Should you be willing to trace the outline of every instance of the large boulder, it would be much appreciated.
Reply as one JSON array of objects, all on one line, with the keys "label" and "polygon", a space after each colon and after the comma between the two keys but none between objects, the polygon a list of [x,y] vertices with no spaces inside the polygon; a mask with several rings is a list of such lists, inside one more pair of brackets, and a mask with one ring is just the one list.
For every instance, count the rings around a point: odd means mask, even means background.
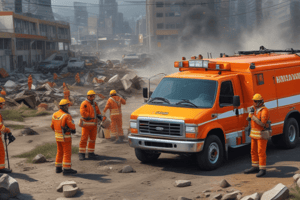
[{"label": "large boulder", "polygon": [[40,154],[36,155],[32,161],[34,163],[43,163],[47,161],[44,155]]},{"label": "large boulder", "polygon": [[[18,182],[13,178],[6,174],[5,174],[0,177],[0,191],[3,191],[0,194],[4,194],[4,197],[9,195],[9,197],[14,197],[21,193],[20,192],[20,191]],[[1,197],[0,199],[2,199],[1,195],[0,197]]]},{"label": "large boulder", "polygon": [[183,187],[190,186],[191,185],[191,181],[189,180],[176,180],[174,185],[177,187]]}]

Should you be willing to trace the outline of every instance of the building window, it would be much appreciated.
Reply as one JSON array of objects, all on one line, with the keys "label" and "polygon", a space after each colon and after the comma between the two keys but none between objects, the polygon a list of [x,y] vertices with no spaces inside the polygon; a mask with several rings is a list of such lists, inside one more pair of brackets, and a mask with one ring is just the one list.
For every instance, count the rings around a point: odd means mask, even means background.
[{"label": "building window", "polygon": [[36,24],[31,22],[29,24],[29,34],[34,35],[36,35]]},{"label": "building window", "polygon": [[164,3],[162,2],[156,2],[156,7],[163,7],[164,5]]},{"label": "building window", "polygon": [[10,50],[11,48],[11,39],[4,39],[4,49],[6,49]]},{"label": "building window", "polygon": [[47,25],[43,24],[40,24],[39,27],[40,31],[40,35],[43,36],[47,36]]},{"label": "building window", "polygon": [[163,17],[163,13],[156,13],[156,17]]},{"label": "building window", "polygon": [[37,41],[37,48],[38,50],[42,50],[43,48],[43,41]]},{"label": "building window", "polygon": [[166,13],[166,16],[169,17],[174,17],[175,15],[173,12],[171,13]]},{"label": "building window", "polygon": [[29,50],[30,49],[29,45],[30,47],[30,40],[24,40],[24,50]]},{"label": "building window", "polygon": [[157,25],[157,29],[163,29],[164,28],[164,24],[162,23],[158,23]]},{"label": "building window", "polygon": [[2,39],[0,39],[0,48],[1,50],[4,49],[4,40]]},{"label": "building window", "polygon": [[175,24],[166,24],[166,29],[175,29],[176,28]]},{"label": "building window", "polygon": [[32,44],[32,49],[35,50],[36,50],[37,46],[37,41],[34,41]]},{"label": "building window", "polygon": [[20,39],[17,39],[16,42],[16,49],[19,50],[24,50],[24,40]]},{"label": "building window", "polygon": [[173,35],[169,37],[172,39],[170,40],[178,40],[178,35]]},{"label": "building window", "polygon": [[164,35],[158,35],[157,38],[157,40],[164,40]]}]

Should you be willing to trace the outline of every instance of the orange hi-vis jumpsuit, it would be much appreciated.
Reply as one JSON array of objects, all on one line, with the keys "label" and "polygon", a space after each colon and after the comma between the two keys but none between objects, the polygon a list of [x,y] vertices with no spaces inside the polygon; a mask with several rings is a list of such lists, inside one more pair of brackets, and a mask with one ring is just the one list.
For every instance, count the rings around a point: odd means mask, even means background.
[{"label": "orange hi-vis jumpsuit", "polygon": [[80,83],[80,77],[78,72],[75,77],[76,82],[79,83]]},{"label": "orange hi-vis jumpsuit", "polygon": [[5,97],[6,96],[6,92],[3,88],[1,91],[1,96]]},{"label": "orange hi-vis jumpsuit", "polygon": [[31,90],[32,84],[33,82],[31,74],[28,78],[28,89]]},{"label": "orange hi-vis jumpsuit", "polygon": [[53,75],[53,79],[56,80],[58,79],[58,76],[55,72]]},{"label": "orange hi-vis jumpsuit", "polygon": [[[251,120],[251,130],[250,134],[251,140],[251,150],[252,166],[254,167],[258,167],[263,170],[267,169],[266,168],[266,149],[268,140],[263,139],[261,135],[261,130],[262,132],[265,128],[259,125],[252,119]],[[269,119],[269,113],[268,109],[264,106],[261,107],[257,109],[254,109],[254,114],[249,113],[249,117],[252,118],[253,116],[257,117],[264,125]]]},{"label": "orange hi-vis jumpsuit", "polygon": [[0,113],[0,169],[4,169],[5,167],[5,151],[2,139],[2,134],[7,133],[11,132],[10,131],[10,129],[5,127],[3,123],[2,115]]},{"label": "orange hi-vis jumpsuit", "polygon": [[83,122],[85,123],[84,127],[82,127],[82,134],[79,146],[79,153],[86,153],[87,140],[88,142],[88,153],[94,153],[95,148],[95,144],[97,133],[97,121],[98,123],[97,115],[101,115],[101,113],[98,106],[96,102],[94,102],[94,106],[92,106],[91,102],[88,100],[84,100],[86,101],[83,101],[80,107],[80,113],[82,117]]},{"label": "orange hi-vis jumpsuit", "polygon": [[104,115],[108,109],[110,110],[110,114],[111,122],[110,128],[111,136],[115,137],[122,136],[123,136],[122,120],[121,105],[121,104],[125,105],[126,104],[126,100],[118,96],[113,96],[109,98],[106,105],[104,109]]},{"label": "orange hi-vis jumpsuit", "polygon": [[52,117],[52,122],[51,127],[55,132],[55,136],[57,144],[57,152],[55,166],[58,167],[62,167],[65,169],[71,169],[71,163],[72,145],[72,141],[71,134],[72,133],[68,132],[63,133],[62,127],[69,127],[70,130],[75,130],[75,124],[73,123],[71,115],[67,113],[60,109],[60,110],[54,113]]},{"label": "orange hi-vis jumpsuit", "polygon": [[70,96],[70,92],[66,87],[64,90],[64,99],[66,99],[70,101],[70,106],[72,106],[72,104],[69,98]]}]

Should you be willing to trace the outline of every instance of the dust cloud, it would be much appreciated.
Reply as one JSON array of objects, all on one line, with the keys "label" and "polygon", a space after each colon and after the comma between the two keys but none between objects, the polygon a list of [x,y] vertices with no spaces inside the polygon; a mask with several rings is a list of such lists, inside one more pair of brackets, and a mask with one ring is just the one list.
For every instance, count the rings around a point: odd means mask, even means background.
[{"label": "dust cloud", "polygon": [[207,52],[211,53],[213,58],[218,58],[222,52],[228,55],[233,55],[239,51],[258,50],[262,45],[268,49],[278,49],[283,50],[289,48],[299,49],[297,44],[289,42],[291,40],[290,27],[280,28],[275,20],[269,19],[262,22],[260,28],[254,27],[249,29],[249,27],[245,28],[245,30],[241,30],[235,37],[230,39],[223,37],[218,18],[206,8],[199,6],[195,6],[190,9],[188,13],[184,18],[184,26],[181,31],[179,42],[177,41],[168,40],[168,44],[165,41],[163,49],[159,53],[153,52],[154,58],[153,63],[146,68],[140,71],[142,76],[149,77],[159,73],[164,73],[169,74],[178,72],[178,68],[174,68],[174,61],[182,60],[180,59],[185,56],[188,60],[192,56],[198,56],[200,53],[204,58],[208,57]]}]

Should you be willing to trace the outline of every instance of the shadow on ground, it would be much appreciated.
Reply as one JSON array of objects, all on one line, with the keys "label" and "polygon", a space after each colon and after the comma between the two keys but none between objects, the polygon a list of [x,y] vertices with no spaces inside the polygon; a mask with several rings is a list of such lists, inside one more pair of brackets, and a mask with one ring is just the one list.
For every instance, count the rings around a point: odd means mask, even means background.
[{"label": "shadow on ground", "polygon": [[[211,171],[201,171],[198,167],[196,159],[196,156],[174,155],[166,157],[159,158],[155,163],[147,164],[157,167],[161,167],[163,171],[171,171],[177,173],[191,174],[195,175],[204,176],[223,176],[231,174],[243,173],[244,170],[251,167],[250,145],[249,145],[235,149],[229,149],[229,159],[223,163],[221,167],[215,170]],[[299,141],[297,147],[293,149],[281,149],[277,148],[269,141],[267,149],[267,168],[268,168],[266,177],[272,178],[276,177],[280,178],[285,177],[291,177],[300,169],[296,166],[285,166],[289,164],[285,164],[282,166],[278,166],[277,162],[296,162],[300,160],[300,153],[299,155],[300,148]]]},{"label": "shadow on ground", "polygon": [[86,179],[97,181],[103,183],[110,183],[111,181],[111,179],[103,178],[103,177],[107,175],[95,174],[76,174],[72,176],[75,177]]},{"label": "shadow on ground", "polygon": [[21,179],[31,182],[35,182],[39,180],[37,180],[32,178],[25,174],[11,172],[13,173],[9,174],[10,176],[16,179]]}]

